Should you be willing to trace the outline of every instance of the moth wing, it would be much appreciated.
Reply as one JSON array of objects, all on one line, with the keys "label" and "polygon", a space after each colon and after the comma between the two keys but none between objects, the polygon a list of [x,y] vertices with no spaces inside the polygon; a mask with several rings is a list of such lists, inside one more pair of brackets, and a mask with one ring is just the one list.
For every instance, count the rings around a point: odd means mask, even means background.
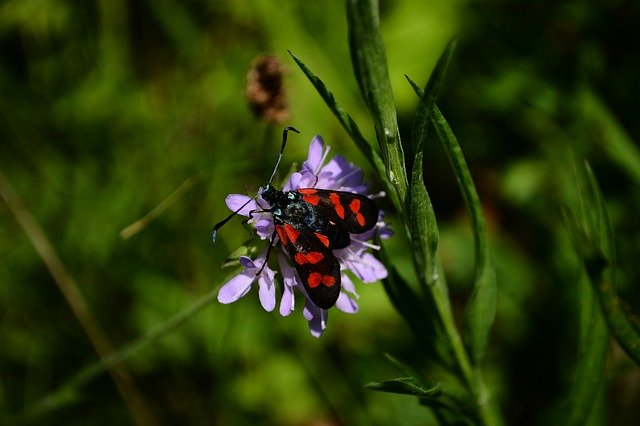
[{"label": "moth wing", "polygon": [[323,309],[329,309],[336,303],[341,289],[341,278],[339,261],[333,254],[329,246],[329,242],[318,236],[312,229],[297,227],[290,223],[285,222],[281,224],[276,224],[276,231],[311,301],[317,306]]},{"label": "moth wing", "polygon": [[316,208],[318,213],[339,227],[350,233],[360,234],[373,228],[378,220],[379,210],[375,202],[365,195],[347,192],[310,188],[304,188],[297,190],[303,195],[302,199]]}]

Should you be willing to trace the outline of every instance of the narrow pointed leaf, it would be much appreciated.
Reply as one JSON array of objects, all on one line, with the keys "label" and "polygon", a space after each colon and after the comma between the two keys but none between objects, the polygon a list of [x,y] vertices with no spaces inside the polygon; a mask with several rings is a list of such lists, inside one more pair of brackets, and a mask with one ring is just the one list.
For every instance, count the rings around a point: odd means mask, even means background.
[{"label": "narrow pointed leaf", "polygon": [[472,295],[466,307],[463,322],[463,331],[466,343],[473,362],[477,365],[483,357],[488,341],[496,310],[497,286],[495,270],[489,254],[488,237],[482,206],[464,156],[456,138],[438,107],[434,105],[432,119],[437,134],[444,146],[453,167],[471,222],[474,239],[476,276]]},{"label": "narrow pointed leaf", "polygon": [[417,378],[418,376],[417,372],[411,367],[407,365],[390,354],[386,353],[383,355],[400,371],[403,375]]},{"label": "narrow pointed leaf", "polygon": [[440,393],[439,386],[437,385],[431,388],[426,389],[416,384],[414,379],[410,377],[406,377],[404,378],[400,378],[379,382],[370,383],[364,386],[370,389],[383,392],[400,394],[411,395],[423,398],[434,398]]},{"label": "narrow pointed leaf", "polygon": [[589,214],[583,222],[582,226],[577,226],[578,220],[568,220],[570,233],[574,246],[583,259],[584,264],[601,306],[609,328],[622,348],[635,363],[640,366],[640,333],[635,326],[632,318],[638,316],[630,313],[620,301],[617,296],[613,279],[615,275],[613,271],[614,247],[613,236],[603,197],[595,176],[587,164],[586,171],[589,184],[578,187],[583,192],[582,199],[587,200],[583,209]]},{"label": "narrow pointed leaf", "polygon": [[414,246],[418,249],[415,255],[419,273],[422,279],[430,285],[437,283],[438,268],[437,263],[438,230],[434,211],[424,183],[423,168],[424,152],[430,120],[430,116],[440,87],[444,76],[445,70],[453,51],[455,43],[451,42],[439,60],[426,86],[416,110],[413,122],[412,133],[413,150],[415,157],[411,159],[410,176],[411,174],[409,204],[411,233]]},{"label": "narrow pointed leaf", "polygon": [[427,383],[416,380],[414,377],[403,377],[379,382],[370,383],[364,386],[375,391],[414,396],[419,398],[421,405],[429,407],[435,410],[443,410],[454,415],[459,420],[464,418],[469,419],[477,418],[474,405],[468,393],[461,389],[448,386],[443,383]]},{"label": "narrow pointed leaf", "polygon": [[[363,154],[378,176],[385,176],[385,165],[379,154],[369,143],[365,138],[354,120],[342,107],[337,101],[334,96],[321,79],[294,54],[289,52],[294,60],[316,89],[329,108],[353,141]],[[395,186],[388,185],[388,181],[383,180],[387,185],[386,189],[389,197],[398,212],[402,210],[399,201]]]},{"label": "narrow pointed leaf", "polygon": [[[580,329],[578,341],[578,349],[575,378],[566,406],[566,424],[573,425],[587,424],[593,415],[598,415],[594,409],[598,400],[602,398],[607,358],[609,350],[610,336],[603,310],[600,305],[595,287],[590,284],[590,277],[586,273],[576,288],[580,311],[579,319]],[[606,259],[612,259],[613,246],[608,241],[605,206],[598,199],[599,190],[595,184],[595,179],[588,169],[578,164],[572,159],[573,165],[572,169],[576,188],[572,191],[576,195],[572,202],[570,208],[564,211],[564,219],[578,253],[587,266],[590,258],[600,259],[600,253]],[[608,267],[609,261],[597,261],[598,268],[606,268],[606,270],[595,274],[609,279],[612,275],[612,267]]]},{"label": "narrow pointed leaf", "polygon": [[580,329],[576,367],[576,375],[567,404],[568,419],[566,425],[585,425],[593,413],[593,409],[598,398],[603,395],[606,363],[610,345],[610,333],[603,314],[593,289],[585,278],[579,283],[577,290],[580,313]]},{"label": "narrow pointed leaf", "polygon": [[384,176],[385,172],[384,164],[378,153],[372,147],[362,134],[357,124],[353,119],[342,107],[335,98],[334,94],[330,91],[324,83],[301,59],[291,52],[289,53],[296,63],[316,89],[326,104],[345,130],[352,140],[360,150],[379,176]]},{"label": "narrow pointed leaf", "polygon": [[386,55],[379,27],[378,2],[374,0],[347,0],[347,11],[350,51],[356,79],[372,117],[386,168],[386,173],[389,180],[395,187],[402,205],[406,197],[408,182],[393,96],[388,74]]},{"label": "narrow pointed leaf", "polygon": [[413,149],[417,152],[420,147],[423,147],[426,142],[426,137],[432,111],[445,75],[446,70],[455,49],[456,44],[455,40],[451,40],[438,60],[424,90],[419,89],[416,83],[406,75],[405,76],[420,98],[417,108],[413,123],[412,135]]},{"label": "narrow pointed leaf", "polygon": [[[438,107],[432,103],[431,120],[436,132],[446,151],[450,160],[471,220],[474,238],[476,274],[473,292],[466,308],[463,323],[465,341],[473,362],[477,364],[482,358],[484,354],[495,315],[497,291],[497,285],[494,267],[489,256],[488,237],[480,200],[472,178],[456,137]],[[435,76],[443,72],[455,45],[451,42],[440,59],[434,71]],[[432,77],[427,85],[427,89],[436,91],[443,76],[439,77]],[[413,81],[407,76],[409,82],[418,96],[422,99],[426,93]]]}]

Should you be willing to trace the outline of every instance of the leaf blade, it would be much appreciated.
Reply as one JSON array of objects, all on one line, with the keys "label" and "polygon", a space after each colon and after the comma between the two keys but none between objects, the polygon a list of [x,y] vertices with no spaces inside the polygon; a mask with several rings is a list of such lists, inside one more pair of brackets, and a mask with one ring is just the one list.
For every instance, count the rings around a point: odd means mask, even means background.
[{"label": "leaf blade", "polygon": [[393,95],[389,79],[385,51],[379,28],[378,2],[374,0],[348,0],[347,5],[347,13],[350,51],[354,70],[361,93],[370,111],[386,169],[386,176],[396,189],[401,206],[407,196],[408,181],[404,161],[404,157],[397,120]]}]

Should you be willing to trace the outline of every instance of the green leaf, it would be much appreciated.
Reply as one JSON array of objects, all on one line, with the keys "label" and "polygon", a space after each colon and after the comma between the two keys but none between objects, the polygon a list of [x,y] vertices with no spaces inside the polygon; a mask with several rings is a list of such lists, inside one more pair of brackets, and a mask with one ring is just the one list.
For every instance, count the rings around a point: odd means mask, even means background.
[{"label": "green leaf", "polygon": [[591,416],[597,399],[602,396],[605,373],[606,363],[610,345],[610,334],[602,310],[599,305],[593,289],[585,278],[577,287],[577,298],[579,302],[580,316],[580,332],[578,342],[578,351],[576,367],[576,375],[567,404],[568,420],[565,424],[574,425],[584,425]]},{"label": "green leaf", "polygon": [[442,281],[437,279],[439,272],[437,253],[438,241],[438,228],[434,210],[424,183],[423,168],[424,152],[431,115],[435,100],[443,79],[445,70],[453,51],[455,43],[451,41],[439,60],[431,76],[421,97],[414,116],[412,131],[412,138],[414,157],[410,163],[411,180],[410,184],[409,211],[410,228],[412,239],[414,245],[417,268],[421,279],[430,286]]},{"label": "green leaf", "polygon": [[[378,153],[369,143],[364,137],[353,118],[345,111],[337,101],[332,93],[320,78],[315,75],[295,54],[289,52],[294,60],[316,89],[329,108],[353,141],[363,154],[378,176],[382,177],[386,175],[384,164]],[[394,186],[390,185],[388,180],[383,179],[388,194],[397,211],[402,211],[399,201],[397,193]]]},{"label": "green leaf", "polygon": [[[470,303],[472,316],[479,319],[474,323],[469,325],[471,333],[467,333],[467,344],[473,360],[477,363],[481,358],[487,343],[490,329],[495,315],[496,293],[495,273],[488,256],[486,229],[480,203],[472,180],[456,138],[436,105],[432,102],[432,108],[429,116],[445,149],[448,154],[472,220],[476,249],[476,282]],[[433,292],[435,306],[440,309],[438,314],[457,364],[458,373],[476,399],[475,411],[481,422],[488,424],[502,424],[501,416],[480,376],[480,372],[472,367],[464,349],[449,308],[445,308],[445,300],[441,299],[441,292]],[[410,83],[426,107],[430,97],[434,98],[453,48],[451,44],[442,56],[427,87],[431,92],[425,100],[423,91],[407,77]],[[418,166],[414,165],[412,176]]]},{"label": "green leaf", "polygon": [[[609,350],[610,335],[604,315],[595,292],[595,287],[590,285],[588,277],[586,273],[576,288],[580,313],[579,320],[580,328],[575,378],[566,406],[567,424],[574,425],[585,425],[593,415],[597,400],[602,397],[606,363]],[[573,176],[576,186],[575,197],[569,210],[564,210],[564,218],[578,252],[584,261],[590,258],[598,258],[601,252],[606,258],[611,258],[613,247],[607,241],[607,235],[604,205],[598,201],[598,192],[593,175],[588,172],[588,168],[575,164],[575,158],[571,157]],[[606,262],[598,262],[601,266],[605,267]]]},{"label": "green leaf", "polygon": [[407,376],[417,377],[415,370],[402,362],[395,357],[390,354],[386,353],[383,355],[403,374]]},{"label": "green leaf", "polygon": [[434,105],[432,117],[432,122],[440,139],[444,146],[450,160],[470,218],[474,239],[476,273],[473,293],[466,307],[463,322],[463,334],[473,363],[478,364],[483,357],[488,341],[496,310],[497,286],[495,270],[489,254],[488,237],[482,206],[464,156],[456,138],[438,107]]},{"label": "green leaf", "polygon": [[603,196],[596,179],[590,167],[586,164],[586,183],[578,182],[578,189],[580,197],[580,206],[572,210],[573,216],[567,220],[572,241],[576,250],[582,258],[584,265],[602,308],[609,328],[622,348],[635,363],[640,366],[640,334],[632,319],[635,315],[631,314],[618,298],[613,280],[614,275],[614,240]]},{"label": "green leaf", "polygon": [[368,383],[365,387],[377,391],[398,394],[415,396],[420,399],[420,404],[433,409],[435,414],[442,415],[451,414],[458,422],[462,419],[476,419],[467,424],[477,424],[477,416],[476,408],[470,397],[469,393],[455,386],[448,386],[444,383],[427,383],[426,381],[417,379],[413,374],[412,376],[404,377],[378,382]]},{"label": "green leaf", "polygon": [[424,90],[419,89],[416,83],[406,75],[405,76],[420,98],[414,118],[412,133],[413,148],[417,151],[425,145],[428,127],[434,105],[445,75],[446,69],[450,61],[456,46],[456,40],[451,40],[440,57],[428,81]]},{"label": "green leaf", "polygon": [[[420,89],[416,83],[406,76],[409,82],[421,100],[418,108],[426,108],[431,105],[430,118],[438,136],[446,151],[451,163],[471,221],[474,238],[476,273],[473,292],[466,308],[463,323],[465,341],[472,360],[475,364],[479,363],[484,354],[495,315],[497,292],[495,269],[490,259],[488,245],[488,236],[481,203],[469,170],[456,137],[444,117],[435,103],[436,94],[444,76],[444,72],[455,47],[455,41],[451,41],[441,56],[424,91]],[[414,123],[414,139],[422,135],[416,133]]]},{"label": "green leaf", "polygon": [[360,150],[373,168],[379,176],[385,176],[385,171],[384,164],[378,153],[371,146],[362,134],[356,123],[353,119],[340,105],[333,94],[319,77],[305,64],[296,55],[289,51],[293,59],[316,89],[326,104],[345,130],[352,140]]},{"label": "green leaf", "polygon": [[404,158],[396,116],[394,100],[388,74],[385,51],[379,28],[378,2],[374,0],[347,0],[347,11],[350,51],[355,74],[360,90],[371,113],[386,169],[387,177],[396,190],[402,206],[407,194],[408,181],[404,163]]},{"label": "green leaf", "polygon": [[385,381],[366,384],[365,387],[374,390],[384,392],[417,396],[421,398],[435,398],[440,392],[439,386],[437,385],[431,388],[426,389],[418,385],[413,378],[409,377],[399,378]]},{"label": "green leaf", "polygon": [[432,300],[442,314],[442,322],[447,321],[450,316],[450,306],[447,289],[444,280],[437,253],[438,243],[438,228],[434,210],[424,183],[423,169],[424,147],[430,117],[428,104],[433,105],[434,97],[422,96],[413,120],[412,137],[415,155],[413,162],[409,192],[407,199],[408,222],[413,249],[414,261],[420,281],[423,285],[423,290],[428,300]]},{"label": "green leaf", "polygon": [[438,229],[435,214],[423,180],[422,167],[423,156],[421,150],[416,156],[416,163],[413,168],[411,178],[410,195],[407,199],[409,215],[409,225],[416,268],[421,281],[429,286],[442,282],[439,278],[439,260],[437,256],[438,238]]}]

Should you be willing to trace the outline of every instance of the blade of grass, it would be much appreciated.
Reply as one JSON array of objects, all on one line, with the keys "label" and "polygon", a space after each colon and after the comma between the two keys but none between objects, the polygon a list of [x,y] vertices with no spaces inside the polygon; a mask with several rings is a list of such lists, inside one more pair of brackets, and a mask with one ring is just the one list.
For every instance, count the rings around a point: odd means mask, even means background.
[{"label": "blade of grass", "polygon": [[68,396],[78,392],[81,387],[104,372],[116,368],[124,361],[137,353],[144,348],[160,339],[177,328],[202,310],[215,300],[219,289],[216,288],[200,298],[183,310],[172,316],[145,335],[135,340],[116,351],[104,357],[100,361],[87,366],[82,369],[63,385],[43,398],[35,404],[28,414],[29,418],[35,419],[45,415],[50,411],[63,406],[70,401]]},{"label": "blade of grass", "polygon": [[[114,352],[113,346],[102,328],[92,314],[90,308],[78,286],[60,258],[45,233],[1,170],[0,171],[0,195],[49,271],[53,279],[92,345],[102,360]],[[114,365],[107,369],[119,392],[135,420],[142,425],[150,425],[157,424],[155,417],[126,367],[122,365]],[[72,394],[66,393],[65,398],[73,398]]]},{"label": "blade of grass", "polygon": [[141,218],[126,227],[120,231],[120,238],[126,240],[144,229],[177,202],[187,191],[191,189],[198,179],[195,175],[188,178],[166,198],[162,202]]}]

